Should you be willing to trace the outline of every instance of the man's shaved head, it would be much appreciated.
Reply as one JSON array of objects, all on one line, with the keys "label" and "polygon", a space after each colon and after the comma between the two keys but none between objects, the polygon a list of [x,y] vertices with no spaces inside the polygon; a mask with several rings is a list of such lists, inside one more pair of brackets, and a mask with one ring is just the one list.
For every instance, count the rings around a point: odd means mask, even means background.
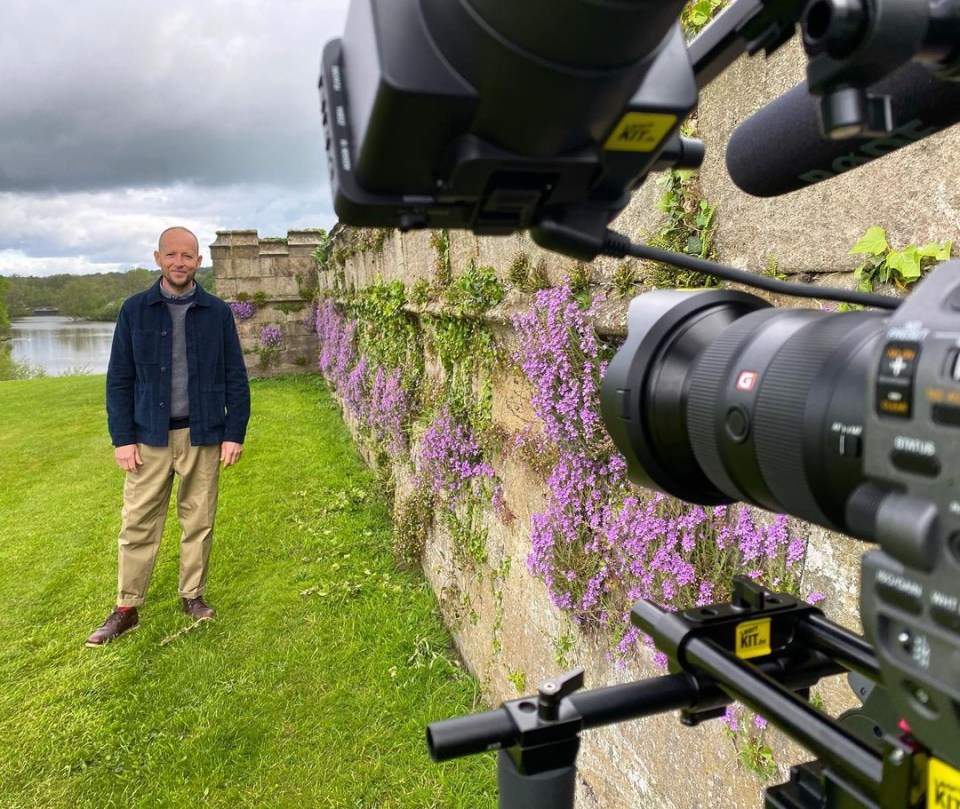
[{"label": "man's shaved head", "polygon": [[160,234],[158,242],[158,250],[162,253],[165,237],[174,233],[189,235],[192,239],[195,245],[195,252],[199,254],[199,243],[195,234],[187,228],[180,226],[173,226],[165,230]]}]

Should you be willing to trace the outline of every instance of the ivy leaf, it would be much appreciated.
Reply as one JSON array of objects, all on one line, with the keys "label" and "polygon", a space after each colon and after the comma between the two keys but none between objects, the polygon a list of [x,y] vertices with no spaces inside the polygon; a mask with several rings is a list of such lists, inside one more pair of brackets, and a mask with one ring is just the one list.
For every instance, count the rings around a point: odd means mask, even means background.
[{"label": "ivy leaf", "polygon": [[849,254],[860,254],[879,255],[889,248],[886,238],[885,230],[877,226],[874,226],[869,228],[853,248],[849,249]]},{"label": "ivy leaf", "polygon": [[909,282],[913,281],[920,277],[921,273],[920,262],[920,251],[916,246],[910,245],[902,251],[891,251],[887,257],[887,264],[889,268],[897,272],[904,281]]},{"label": "ivy leaf", "polygon": [[919,254],[921,257],[932,258],[938,261],[949,260],[952,247],[952,242],[948,240],[942,244],[938,243],[928,243],[919,249]]},{"label": "ivy leaf", "polygon": [[702,200],[701,200],[698,206],[698,212],[696,216],[696,224],[698,228],[702,230],[708,227],[713,218],[714,210],[709,204]]}]

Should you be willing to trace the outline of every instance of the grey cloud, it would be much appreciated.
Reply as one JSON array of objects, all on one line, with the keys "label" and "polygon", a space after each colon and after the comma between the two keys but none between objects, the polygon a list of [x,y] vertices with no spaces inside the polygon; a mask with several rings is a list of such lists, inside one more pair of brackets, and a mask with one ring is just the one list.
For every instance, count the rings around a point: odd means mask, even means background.
[{"label": "grey cloud", "polygon": [[140,0],[135,4],[116,0],[33,0],[6,6],[0,40],[0,251],[6,251],[3,273],[21,252],[33,267],[45,255],[57,268],[73,255],[81,266],[150,262],[157,230],[177,221],[195,227],[206,254],[217,229],[257,228],[264,235],[283,235],[290,227],[329,226],[335,221],[329,195],[316,89],[320,52],[326,40],[341,33],[348,0]]}]

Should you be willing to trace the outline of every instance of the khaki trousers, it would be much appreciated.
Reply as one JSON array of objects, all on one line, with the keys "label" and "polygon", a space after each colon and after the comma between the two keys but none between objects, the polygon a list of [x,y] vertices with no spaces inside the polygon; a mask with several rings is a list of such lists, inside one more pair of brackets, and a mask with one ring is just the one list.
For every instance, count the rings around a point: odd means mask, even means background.
[{"label": "khaki trousers", "polygon": [[175,474],[180,478],[177,495],[178,518],[181,526],[179,596],[193,599],[205,591],[218,497],[220,445],[191,447],[188,429],[170,430],[168,447],[156,447],[140,444],[138,448],[143,462],[137,473],[126,473],[119,545],[118,606],[139,606],[144,602],[164,529]]}]

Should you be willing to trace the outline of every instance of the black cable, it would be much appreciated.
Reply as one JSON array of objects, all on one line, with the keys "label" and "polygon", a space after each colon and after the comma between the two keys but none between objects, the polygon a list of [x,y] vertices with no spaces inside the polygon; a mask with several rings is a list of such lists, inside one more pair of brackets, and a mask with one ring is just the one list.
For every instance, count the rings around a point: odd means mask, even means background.
[{"label": "black cable", "polygon": [[716,262],[633,242],[621,234],[608,230],[600,253],[616,258],[633,257],[655,261],[691,270],[725,280],[772,292],[803,298],[822,299],[884,309],[894,310],[901,304],[900,300],[889,296],[846,290],[830,287],[817,287],[782,281],[758,275]]}]

